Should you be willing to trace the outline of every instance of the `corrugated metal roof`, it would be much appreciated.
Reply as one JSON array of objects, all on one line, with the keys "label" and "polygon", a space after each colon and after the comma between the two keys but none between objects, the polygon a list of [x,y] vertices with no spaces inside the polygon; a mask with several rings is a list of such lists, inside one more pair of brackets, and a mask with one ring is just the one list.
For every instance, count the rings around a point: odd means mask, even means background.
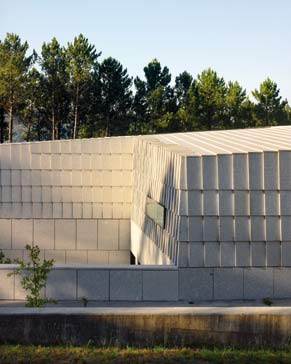
[{"label": "corrugated metal roof", "polygon": [[216,154],[242,153],[268,151],[291,150],[291,126],[281,126],[261,128],[226,130],[196,132],[178,133],[154,135],[161,142],[168,144],[175,144],[186,148],[199,155]]}]

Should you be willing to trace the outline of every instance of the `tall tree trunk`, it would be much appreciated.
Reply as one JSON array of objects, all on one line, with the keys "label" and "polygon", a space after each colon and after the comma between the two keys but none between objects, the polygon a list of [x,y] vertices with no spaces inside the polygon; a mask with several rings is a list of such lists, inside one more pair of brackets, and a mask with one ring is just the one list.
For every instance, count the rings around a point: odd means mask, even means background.
[{"label": "tall tree trunk", "polygon": [[39,141],[41,141],[41,131],[40,120],[40,116],[38,116],[37,129],[38,142]]},{"label": "tall tree trunk", "polygon": [[77,86],[76,91],[75,103],[74,112],[74,124],[73,135],[73,139],[77,139],[78,135],[78,129],[77,131],[78,125],[78,113],[79,95],[79,86]]},{"label": "tall tree trunk", "polygon": [[12,143],[13,124],[13,103],[11,102],[9,109],[9,125],[8,138],[8,142],[11,143]]},{"label": "tall tree trunk", "polygon": [[26,137],[26,141],[29,142],[30,141],[31,131],[31,124],[29,124],[28,127],[27,136]]},{"label": "tall tree trunk", "polygon": [[51,132],[52,136],[52,140],[55,140],[55,111],[53,107],[52,114],[52,118],[51,122],[52,128]]},{"label": "tall tree trunk", "polygon": [[57,135],[56,139],[60,140],[61,136],[61,123],[59,120],[57,128]]},{"label": "tall tree trunk", "polygon": [[106,127],[105,136],[108,137],[109,135],[109,114],[107,114],[106,119]]},{"label": "tall tree trunk", "polygon": [[33,115],[32,114],[32,108],[30,104],[30,111],[29,116],[28,127],[26,139],[27,142],[30,141],[31,133],[31,128]]},{"label": "tall tree trunk", "polygon": [[4,127],[5,117],[4,108],[1,107],[0,110],[0,142],[1,144],[4,143]]},{"label": "tall tree trunk", "polygon": [[58,106],[58,119],[56,127],[56,133],[55,138],[56,140],[60,140],[61,136],[62,119],[63,117],[62,108],[59,103]]},{"label": "tall tree trunk", "polygon": [[210,111],[208,111],[207,114],[207,124],[209,132],[211,129],[212,131],[212,126],[213,122],[212,117],[213,113]]}]

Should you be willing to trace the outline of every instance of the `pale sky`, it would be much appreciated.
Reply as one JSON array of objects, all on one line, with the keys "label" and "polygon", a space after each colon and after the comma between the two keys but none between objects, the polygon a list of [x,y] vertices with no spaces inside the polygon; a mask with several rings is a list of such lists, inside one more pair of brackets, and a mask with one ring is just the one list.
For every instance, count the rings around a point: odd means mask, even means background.
[{"label": "pale sky", "polygon": [[75,36],[82,32],[102,55],[101,59],[110,56],[118,59],[128,70],[131,76],[143,75],[143,67],[155,57],[169,68],[173,78],[186,69],[194,76],[210,66],[228,81],[239,81],[242,86],[246,88],[248,93],[259,85],[268,76],[276,82],[281,90],[281,95],[291,101],[291,0],[285,0],[178,0],[58,0],[0,0],[0,40],[5,37],[6,32],[13,32],[19,34],[23,40],[27,40],[31,47],[39,51],[43,41],[50,41],[54,35],[63,46]]}]

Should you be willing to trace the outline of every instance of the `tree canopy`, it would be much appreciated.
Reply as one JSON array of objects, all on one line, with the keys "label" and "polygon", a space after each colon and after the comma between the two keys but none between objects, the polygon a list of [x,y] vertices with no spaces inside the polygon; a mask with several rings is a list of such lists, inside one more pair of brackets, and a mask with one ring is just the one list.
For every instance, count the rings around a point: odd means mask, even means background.
[{"label": "tree canopy", "polygon": [[142,76],[132,77],[121,62],[111,56],[99,61],[101,54],[82,33],[63,46],[54,38],[49,42],[44,42],[39,55],[34,51],[30,52],[28,43],[22,41],[17,34],[7,33],[5,39],[0,41],[0,142],[13,142],[13,123],[14,119],[23,124],[23,137],[26,141],[85,137],[144,134],[254,127],[291,124],[291,109],[286,99],[282,98],[278,85],[268,77],[248,96],[246,90],[236,81],[227,81],[213,69],[208,68],[199,73],[196,77],[185,70],[173,79],[168,67],[154,58],[144,67]]}]

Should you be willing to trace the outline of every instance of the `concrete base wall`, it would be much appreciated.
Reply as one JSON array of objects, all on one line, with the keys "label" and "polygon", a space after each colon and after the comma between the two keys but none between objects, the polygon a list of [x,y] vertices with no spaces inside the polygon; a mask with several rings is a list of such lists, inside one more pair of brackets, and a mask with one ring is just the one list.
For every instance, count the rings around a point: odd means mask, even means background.
[{"label": "concrete base wall", "polygon": [[[101,301],[178,301],[178,271],[176,267],[172,266],[159,266],[109,265],[100,266],[92,265],[56,265],[50,273],[46,288],[43,292],[44,296],[67,301],[81,300],[85,296],[88,300]],[[0,265],[0,299],[5,300],[25,300],[26,294],[21,287],[19,276],[12,276],[8,278],[6,275],[14,270],[18,266],[14,265]]]},{"label": "concrete base wall", "polygon": [[291,298],[291,268],[179,268],[179,299],[187,301],[238,300],[247,300],[262,299],[266,297],[277,299],[284,298]]},{"label": "concrete base wall", "polygon": [[[249,269],[237,268],[179,268],[169,265],[126,265],[120,266],[106,265],[102,266],[90,265],[56,265],[50,275],[44,295],[61,300],[79,300],[85,296],[88,300],[103,301],[181,301],[190,302],[228,300],[260,300],[266,297],[273,299],[291,298],[291,268],[253,268]],[[18,275],[7,278],[7,273],[12,272],[16,265],[0,265],[0,299],[7,300],[24,300],[26,295],[21,287]]]},{"label": "concrete base wall", "polygon": [[80,309],[49,309],[35,310],[11,308],[7,310],[0,309],[0,343],[29,344],[38,344],[47,345],[52,344],[81,345],[91,342],[99,346],[108,346],[112,345],[150,347],[159,345],[168,346],[219,346],[284,348],[290,346],[291,313],[290,308],[270,309],[249,307],[249,311],[245,308],[167,308],[151,308],[137,309],[132,308]]}]

